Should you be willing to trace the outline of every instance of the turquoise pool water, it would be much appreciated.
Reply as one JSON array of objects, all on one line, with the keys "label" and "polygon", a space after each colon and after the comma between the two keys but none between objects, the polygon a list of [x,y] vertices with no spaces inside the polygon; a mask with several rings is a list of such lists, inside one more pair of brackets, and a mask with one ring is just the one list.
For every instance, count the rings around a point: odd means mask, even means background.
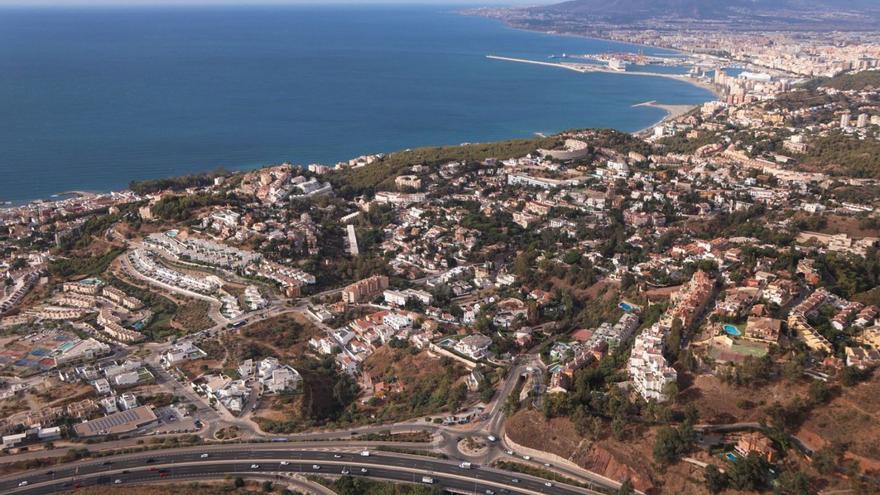
[{"label": "turquoise pool water", "polygon": [[632,306],[627,303],[624,302],[619,304],[620,309],[625,310],[623,311],[629,312],[633,310]]},{"label": "turquoise pool water", "polygon": [[724,332],[728,334],[729,335],[737,337],[742,335],[742,333],[736,326],[728,324],[724,324],[723,327]]}]

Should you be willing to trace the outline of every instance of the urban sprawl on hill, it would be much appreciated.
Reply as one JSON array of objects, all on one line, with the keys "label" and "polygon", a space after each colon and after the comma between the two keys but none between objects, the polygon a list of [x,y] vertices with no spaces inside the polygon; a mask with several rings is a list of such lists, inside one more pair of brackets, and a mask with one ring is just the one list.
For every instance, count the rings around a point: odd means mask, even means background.
[{"label": "urban sprawl on hill", "polygon": [[[166,453],[189,452],[191,462],[211,460],[229,445],[322,440],[325,458],[287,469],[273,459],[270,483],[316,483],[301,472],[344,475],[323,489],[368,494],[367,462],[393,458],[435,463],[403,478],[423,485],[394,493],[429,493],[480,467],[507,479],[484,486],[487,494],[535,481],[531,493],[742,493],[877,493],[880,489],[880,379],[874,371],[880,359],[880,45],[871,36],[842,31],[822,35],[613,29],[595,35],[685,50],[697,68],[691,76],[714,89],[718,98],[634,136],[611,130],[574,130],[534,139],[420,149],[359,157],[334,166],[281,164],[246,172],[227,172],[136,182],[127,190],[0,209],[0,426],[4,451],[3,493],[52,485],[67,462],[100,456],[66,483],[136,484],[135,471],[115,467],[118,454],[150,456],[139,473]],[[248,456],[241,469],[261,473],[271,461]],[[181,466],[153,468],[154,476],[185,476]],[[231,491],[248,489],[240,477]]]}]

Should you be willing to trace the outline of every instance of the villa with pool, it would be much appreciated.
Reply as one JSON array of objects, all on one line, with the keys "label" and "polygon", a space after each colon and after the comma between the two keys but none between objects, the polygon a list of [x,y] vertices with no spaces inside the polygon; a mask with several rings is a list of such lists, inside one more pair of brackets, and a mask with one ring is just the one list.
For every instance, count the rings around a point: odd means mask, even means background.
[{"label": "villa with pool", "polygon": [[748,356],[761,357],[767,354],[771,345],[778,341],[781,329],[782,321],[775,318],[750,316],[745,324],[723,323],[717,323],[715,336],[706,342],[707,351],[716,363],[742,363]]}]

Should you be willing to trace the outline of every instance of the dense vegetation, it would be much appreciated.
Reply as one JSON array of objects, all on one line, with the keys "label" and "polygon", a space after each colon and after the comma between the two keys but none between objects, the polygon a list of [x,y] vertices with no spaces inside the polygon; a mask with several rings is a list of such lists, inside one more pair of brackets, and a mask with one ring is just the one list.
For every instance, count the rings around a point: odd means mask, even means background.
[{"label": "dense vegetation", "polygon": [[349,476],[343,476],[333,481],[328,481],[324,482],[338,495],[439,495],[444,492],[436,487],[412,484],[404,484],[376,481],[363,478],[356,478]]},{"label": "dense vegetation", "polygon": [[822,167],[829,167],[831,173],[840,173],[850,176],[868,178],[880,178],[880,142],[870,139],[861,139],[838,132],[834,132],[826,136],[820,136],[811,141],[809,149],[805,154],[800,157],[805,164]]},{"label": "dense vegetation", "polygon": [[206,194],[187,195],[180,195],[168,196],[159,200],[152,208],[152,212],[156,217],[164,220],[177,221],[179,222],[191,219],[196,210],[207,206],[228,204],[235,199],[226,196],[217,194]]},{"label": "dense vegetation", "polygon": [[337,191],[342,197],[349,198],[362,194],[371,193],[380,188],[393,189],[393,178],[402,174],[404,169],[414,164],[437,165],[455,161],[477,161],[489,158],[505,159],[522,156],[541,148],[553,148],[560,141],[555,137],[536,139],[519,139],[489,143],[467,144],[458,146],[426,147],[392,153],[384,157],[381,162],[355,169],[351,169],[328,176]]},{"label": "dense vegetation", "polygon": [[417,381],[407,386],[406,390],[383,410],[382,416],[398,418],[415,417],[439,411],[456,411],[463,405],[467,395],[467,388],[463,383],[455,384],[459,377],[454,364],[447,359],[443,359],[444,373],[431,376]]},{"label": "dense vegetation", "polygon": [[823,284],[834,293],[849,299],[857,294],[872,290],[880,284],[880,253],[875,249],[871,249],[865,257],[860,257],[837,253],[828,253],[820,257],[817,261],[816,268],[823,280]]},{"label": "dense vegetation", "polygon": [[860,91],[872,88],[880,88],[880,71],[864,71],[852,74],[843,74],[830,78],[824,77],[815,79],[808,82],[804,86],[810,89],[821,87],[833,88],[841,91]]},{"label": "dense vegetation", "polygon": [[[352,377],[336,368],[333,356],[320,361],[308,360],[296,366],[303,377],[304,395],[299,415],[302,420],[279,421],[257,418],[263,430],[274,433],[286,433],[296,431],[305,426],[319,426],[334,422],[343,423],[350,423],[353,419],[349,408],[359,393],[359,387]],[[258,359],[272,354],[265,348],[259,354],[251,355],[251,359]]]},{"label": "dense vegetation", "polygon": [[141,202],[136,202],[119,206],[119,212],[114,214],[106,213],[99,213],[89,217],[80,225],[70,231],[64,232],[59,232],[58,241],[58,251],[65,253],[78,249],[83,249],[89,246],[92,241],[93,236],[101,235],[108,229],[121,220],[131,216],[143,203]]},{"label": "dense vegetation", "polygon": [[103,274],[114,259],[125,251],[125,248],[115,247],[100,255],[81,257],[59,258],[52,261],[49,266],[50,273],[54,276],[67,279],[74,276],[93,277]]},{"label": "dense vegetation", "polygon": [[214,178],[228,176],[229,172],[221,168],[213,171],[190,175],[135,181],[129,182],[129,189],[136,193],[141,195],[150,194],[165,190],[172,190],[177,191],[193,187],[204,187],[212,184]]},{"label": "dense vegetation", "polygon": [[689,139],[686,134],[681,133],[673,136],[665,137],[657,142],[664,146],[665,151],[673,153],[691,154],[695,152],[701,147],[718,142],[718,134],[714,132],[702,132],[700,136],[694,139]]}]

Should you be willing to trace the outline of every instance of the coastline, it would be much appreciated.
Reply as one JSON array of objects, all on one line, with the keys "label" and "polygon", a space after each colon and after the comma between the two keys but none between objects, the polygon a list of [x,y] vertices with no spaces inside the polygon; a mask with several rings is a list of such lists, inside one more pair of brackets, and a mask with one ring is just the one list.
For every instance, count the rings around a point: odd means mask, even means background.
[{"label": "coastline", "polygon": [[[457,11],[461,15],[482,17],[496,20],[510,29],[544,34],[551,36],[559,36],[588,39],[616,43],[623,43],[635,47],[641,47],[667,51],[673,53],[684,55],[693,55],[692,53],[676,48],[644,44],[568,32],[549,31],[516,26],[504,18],[483,15],[474,11]],[[701,106],[701,104],[689,105],[675,105],[658,103],[654,100],[632,105],[632,107],[649,107],[658,108],[666,112],[665,116],[653,124],[642,129],[632,132],[631,135],[638,137],[645,137],[651,129],[665,123],[676,119],[688,113]],[[666,77],[688,83],[696,87],[707,90],[717,99],[720,95],[718,89],[715,85],[689,77],[678,77],[671,74],[617,71],[599,68],[590,71],[617,74],[640,75],[647,77]],[[489,59],[517,61],[542,65],[556,65],[563,68],[580,72],[576,68],[559,63],[547,63],[522,59],[518,60],[508,57],[490,56]]]},{"label": "coastline", "polygon": [[[585,64],[560,63],[493,55],[489,54],[486,58],[492,60],[528,64],[569,70],[584,74],[597,73],[651,77],[662,77],[684,82],[708,91],[716,98],[720,95],[715,85],[691,77],[672,74],[637,71],[618,71]],[[642,137],[651,129],[666,122],[674,120],[688,113],[701,106],[703,104],[668,104],[658,103],[655,99],[630,106],[634,108],[643,107],[658,108],[667,113],[663,118],[651,125],[631,133],[632,135]]]},{"label": "coastline", "polygon": [[654,100],[632,105],[632,107],[644,107],[657,108],[666,112],[666,116],[654,124],[643,129],[636,131],[630,134],[639,137],[644,137],[652,129],[662,124],[676,119],[689,113],[695,109],[700,107],[700,105],[674,105],[658,103]]},{"label": "coastline", "polygon": [[685,75],[670,74],[657,72],[635,71],[620,71],[608,69],[596,65],[568,63],[549,62],[527,59],[501,56],[489,54],[486,58],[492,60],[504,61],[554,67],[570,70],[577,72],[586,74],[591,73],[600,73],[620,75],[651,77],[660,77],[670,79],[687,83],[699,88],[704,89],[712,93],[716,97],[720,96],[714,85]]},{"label": "coastline", "polygon": [[[118,185],[114,183],[104,184],[110,180],[103,180],[93,183],[91,176],[84,174],[80,175],[76,174],[68,175],[64,179],[69,179],[47,187],[48,183],[43,183],[37,179],[26,179],[25,184],[17,189],[10,189],[8,196],[0,197],[0,207],[17,206],[38,202],[51,202],[66,199],[71,190],[86,188],[98,194],[125,189],[129,180],[137,176],[148,177],[154,177],[153,172],[142,174],[138,168],[131,172],[120,174],[107,174],[122,177]],[[646,125],[661,116],[659,112],[653,113],[638,109],[627,111],[632,104],[642,100],[655,99],[662,102],[668,102],[665,90],[651,93],[638,91],[633,91],[618,107],[618,113],[631,117],[607,120],[602,118],[602,114],[595,113],[600,117],[589,119],[587,126],[598,127],[605,126],[617,128],[625,128],[628,132]],[[334,163],[321,159],[303,158],[299,156],[289,156],[283,149],[280,154],[275,149],[267,150],[263,155],[270,157],[264,160],[246,156],[243,164],[240,160],[241,156],[230,158],[221,157],[222,163],[229,162],[233,170],[244,170],[256,168],[280,160],[285,160],[297,163],[307,163],[314,161],[321,163]],[[433,128],[427,127],[430,132],[427,136],[428,141],[437,145],[452,144],[464,141],[490,141],[518,137],[509,132],[501,133],[487,139],[480,139],[480,135],[473,135],[454,140],[447,140],[443,138],[442,128],[438,128],[435,135]],[[164,170],[155,171],[156,177],[192,173],[187,169],[177,167],[176,162],[187,163],[192,162],[196,164],[196,160],[187,160],[185,156],[177,153],[165,153],[168,157],[169,166]],[[494,19],[499,22],[500,29],[478,24],[482,29],[491,32],[502,31],[506,29],[513,31],[530,31],[534,33],[539,33],[550,38],[562,37],[569,38],[592,39],[590,37],[569,33],[563,33],[543,32],[513,27],[501,20]],[[420,145],[411,141],[400,139],[395,143],[391,143],[391,147],[387,147],[383,144],[375,146],[364,140],[351,150],[344,150],[348,156],[355,156],[361,152],[363,142],[367,142],[367,149],[382,149],[393,150]],[[536,128],[546,133],[554,133],[552,124],[535,124],[530,117],[523,120],[518,128],[525,132]],[[650,75],[689,82],[692,86],[700,87],[699,82],[689,77],[679,77],[667,74],[617,72],[608,70],[609,74]],[[528,51],[530,57],[539,58],[553,49],[558,43],[552,40],[543,42],[542,46],[546,47],[547,52],[543,50],[536,50]],[[709,96],[693,91],[688,91],[685,86],[680,92],[689,95],[684,100],[693,99],[706,100]],[[582,113],[569,120],[574,124],[559,127],[558,131],[579,126],[578,122],[583,122],[584,117]],[[632,43],[626,43],[627,46],[621,46],[619,51],[638,51],[637,45]],[[604,79],[603,84],[622,86],[628,83],[625,81],[612,81],[613,78]],[[515,51],[515,45],[504,45],[500,47],[486,47],[492,50],[497,49]],[[34,192],[30,192],[30,185],[27,180],[33,180]],[[586,52],[599,52],[601,48],[591,50],[588,44]],[[539,77],[546,79],[555,79],[551,73],[549,77],[545,75]],[[663,120],[671,118],[671,114],[667,112]],[[214,166],[209,164],[202,169],[209,170]],[[216,158],[212,157],[203,163],[210,163]],[[62,192],[49,193],[52,189]],[[634,85],[648,85],[645,83],[635,83]],[[574,90],[577,91],[577,84],[573,84]],[[652,83],[652,85],[665,86],[662,84]],[[702,85],[702,89],[711,89]],[[592,38],[598,40],[603,38]],[[566,67],[569,71],[573,69]]]},{"label": "coastline", "polygon": [[515,25],[506,19],[497,16],[485,15],[479,12],[479,8],[478,9],[462,10],[456,11],[457,14],[465,16],[480,17],[497,21],[509,28],[515,30],[537,33],[554,36],[569,37],[602,41],[630,45],[636,47],[641,47],[667,51],[679,54],[692,55],[694,54],[678,48],[646,44],[608,38],[592,35],[580,34],[568,32],[550,31],[538,29],[533,29]]}]

